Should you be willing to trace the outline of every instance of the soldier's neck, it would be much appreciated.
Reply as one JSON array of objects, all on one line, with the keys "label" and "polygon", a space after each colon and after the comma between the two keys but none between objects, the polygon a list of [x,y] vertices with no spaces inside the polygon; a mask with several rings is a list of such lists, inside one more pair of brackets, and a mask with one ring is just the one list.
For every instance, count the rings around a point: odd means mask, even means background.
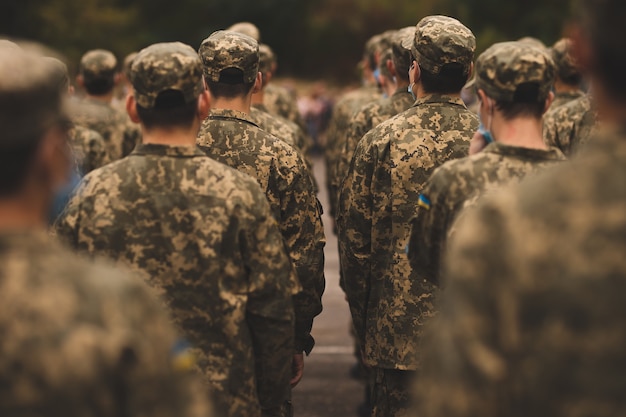
[{"label": "soldier's neck", "polygon": [[142,144],[148,144],[185,147],[192,147],[196,145],[196,139],[199,125],[194,123],[193,127],[189,129],[181,128],[174,128],[164,129],[162,128],[147,130],[142,126]]},{"label": "soldier's neck", "polygon": [[93,100],[101,102],[106,104],[110,104],[113,100],[114,94],[115,93],[111,92],[109,94],[97,96],[91,95],[87,95],[87,97]]},{"label": "soldier's neck", "polygon": [[0,233],[5,232],[39,229],[43,230],[47,227],[46,210],[47,205],[45,200],[40,196],[35,196],[34,193],[23,192],[18,196],[7,199],[0,199]]},{"label": "soldier's neck", "polygon": [[543,140],[542,130],[543,126],[542,119],[538,119],[531,117],[520,117],[510,120],[506,120],[497,113],[494,116],[491,128],[492,134],[497,142],[505,145],[525,148],[538,149],[548,149]]},{"label": "soldier's neck", "polygon": [[[424,89],[421,83],[419,81],[415,86],[416,96],[419,100],[420,99],[433,94],[434,93],[426,92]],[[461,98],[460,91],[457,93],[446,93],[445,96],[456,98]]]},{"label": "soldier's neck", "polygon": [[579,91],[580,89],[578,86],[574,85],[574,86],[566,84],[559,80],[556,80],[554,84],[554,90],[558,93],[573,93]]},{"label": "soldier's neck", "polygon": [[251,104],[254,105],[259,104],[263,104],[264,102],[264,92],[265,88],[263,88],[258,91],[258,92],[253,94],[252,96],[252,100]]},{"label": "soldier's neck", "polygon": [[211,108],[217,109],[221,109],[232,110],[242,112],[246,114],[250,114],[251,105],[252,101],[252,94],[245,97],[229,98],[218,97],[220,98],[214,98],[211,104]]}]

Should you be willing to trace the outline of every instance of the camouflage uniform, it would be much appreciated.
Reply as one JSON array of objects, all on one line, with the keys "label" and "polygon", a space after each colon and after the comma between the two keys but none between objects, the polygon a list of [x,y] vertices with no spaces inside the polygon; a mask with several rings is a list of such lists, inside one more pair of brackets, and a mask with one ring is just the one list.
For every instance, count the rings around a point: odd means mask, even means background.
[{"label": "camouflage uniform", "polygon": [[[174,415],[190,417],[211,417],[206,394],[200,391],[197,376],[189,372],[189,351],[177,336],[165,313],[146,286],[122,272],[102,263],[89,263],[61,247],[38,223],[4,217],[0,236],[0,325],[0,416],[100,417],[164,417]],[[61,102],[66,94],[59,89],[45,60],[38,56],[0,46],[0,106],[1,152],[11,152],[25,145],[40,147],[53,127],[66,125],[68,118]],[[53,183],[47,183],[48,189],[17,186],[18,195],[3,195],[0,204],[4,210],[31,193],[52,193]],[[46,209],[35,205],[25,208],[33,214]],[[9,220],[18,220],[17,224],[6,226]],[[31,173],[42,168],[33,166]]]},{"label": "camouflage uniform", "polygon": [[[555,43],[551,50],[551,55],[556,65],[558,78],[563,82],[573,77],[576,78],[580,78],[580,72],[571,53],[571,40],[564,38]],[[584,96],[584,92],[579,89],[568,91],[556,92],[554,101],[551,105],[551,108],[557,108],[569,102]],[[576,84],[572,87],[576,88]]]},{"label": "camouflage uniform", "polygon": [[307,140],[301,129],[296,125],[289,121],[281,117],[275,116],[269,113],[263,104],[251,108],[250,116],[255,123],[262,129],[268,133],[282,140],[296,149],[304,156],[308,148]]},{"label": "camouflage uniform", "polygon": [[104,141],[100,135],[95,131],[79,126],[75,126],[69,131],[68,136],[76,168],[84,175],[92,171],[109,163]]},{"label": "camouflage uniform", "polygon": [[302,116],[299,111],[295,94],[285,87],[278,85],[274,83],[270,83],[265,89],[264,96],[264,104],[270,114],[282,117],[296,124],[301,130],[306,131],[306,125]]},{"label": "camouflage uniform", "polygon": [[[314,318],[322,311],[321,298],[325,284],[323,269],[325,237],[321,220],[321,207],[315,195],[314,187],[304,161],[294,148],[259,128],[246,113],[225,109],[213,109],[204,123],[198,136],[198,145],[208,156],[255,178],[265,192],[274,216],[279,225],[290,256],[303,290],[293,298],[296,317],[296,351],[309,353],[315,344],[310,334]],[[244,81],[251,82],[258,72],[258,47],[253,39],[229,32],[215,32],[202,43],[199,52],[204,64],[205,79],[217,82],[223,69],[237,67],[243,71]]]},{"label": "camouflage uniform", "polygon": [[[234,417],[252,417],[282,415],[281,409],[289,397],[293,346],[293,307],[291,297],[299,288],[282,242],[282,238],[264,195],[253,179],[208,158],[196,147],[142,144],[126,158],[87,175],[57,226],[58,233],[78,249],[91,253],[104,254],[135,269],[150,283],[167,303],[174,321],[195,348],[199,367],[213,391],[217,408],[224,415]],[[187,103],[195,100],[203,89],[201,63],[194,49],[179,43],[154,45],[141,51],[132,63],[131,78],[137,103],[145,108],[153,108],[159,93],[169,90],[181,91]]]},{"label": "camouflage uniform", "polygon": [[573,161],[525,182],[515,191],[499,193],[466,216],[450,244],[445,277],[447,285],[439,319],[430,327],[434,333],[424,349],[424,367],[416,388],[418,415],[425,417],[445,416],[458,417],[472,416],[535,415],[564,417],[575,415],[614,416],[624,414],[623,385],[626,305],[623,301],[626,271],[626,188],[623,181],[626,176],[626,132],[619,133],[597,138]]},{"label": "camouflage uniform", "polygon": [[[402,372],[419,370],[420,360],[417,348],[423,322],[433,314],[434,286],[424,280],[419,280],[411,270],[405,250],[409,235],[409,220],[413,216],[415,203],[423,185],[434,169],[446,161],[467,155],[470,140],[478,126],[477,117],[468,111],[460,98],[433,94],[418,99],[412,108],[377,126],[359,142],[348,174],[342,187],[337,220],[343,281],[356,331],[362,344],[366,363],[376,368],[377,376],[373,394],[374,416],[404,415],[407,405],[407,374]],[[469,70],[475,48],[475,39],[471,31],[454,19],[431,15],[418,23],[411,45],[414,55],[423,67],[437,73],[445,63],[459,62]]]},{"label": "camouflage uniform", "polygon": [[[92,98],[87,97],[74,103],[73,120],[76,124],[94,130],[100,134],[105,142],[109,161],[114,161],[128,155],[140,140],[140,132],[138,126],[132,124],[126,113],[105,102]],[[102,50],[94,50],[85,54],[81,60],[79,72],[87,82],[94,79],[112,77],[116,71],[117,61],[112,53]]]},{"label": "camouflage uniform", "polygon": [[592,100],[590,96],[583,96],[562,106],[550,109],[544,117],[544,140],[547,145],[557,147],[568,157],[573,155],[588,142],[596,125],[596,113],[592,106]]}]

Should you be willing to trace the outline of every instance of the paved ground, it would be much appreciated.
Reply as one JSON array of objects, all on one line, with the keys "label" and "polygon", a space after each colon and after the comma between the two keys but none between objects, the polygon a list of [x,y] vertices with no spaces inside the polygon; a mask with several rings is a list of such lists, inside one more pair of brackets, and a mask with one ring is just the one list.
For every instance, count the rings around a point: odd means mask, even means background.
[{"label": "paved ground", "polygon": [[[349,370],[355,362],[351,337],[348,331],[350,323],[348,307],[342,291],[339,286],[339,272],[336,236],[332,232],[330,218],[325,213],[324,220],[327,241],[325,253],[326,257],[325,269],[326,283],[326,290],[323,298],[324,310],[315,320],[313,334],[316,340],[316,346],[311,355],[305,359],[305,372],[303,380],[293,393],[293,402],[295,410],[295,417],[355,417],[358,405],[362,402],[364,389],[362,385],[349,377]],[[314,162],[314,173],[320,187],[320,200],[326,211],[328,211],[328,199],[325,188],[324,165],[322,158],[316,158]]]}]

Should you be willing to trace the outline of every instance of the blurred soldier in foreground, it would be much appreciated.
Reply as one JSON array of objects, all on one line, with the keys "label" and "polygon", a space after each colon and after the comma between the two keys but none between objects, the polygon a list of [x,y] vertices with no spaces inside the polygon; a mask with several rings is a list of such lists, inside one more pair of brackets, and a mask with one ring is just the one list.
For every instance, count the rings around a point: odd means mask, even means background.
[{"label": "blurred soldier in foreground", "polygon": [[411,222],[412,226],[408,253],[411,265],[418,277],[426,279],[439,286],[440,262],[445,252],[447,237],[452,225],[462,209],[474,204],[483,195],[492,193],[520,180],[524,177],[566,158],[557,148],[549,148],[543,143],[542,130],[542,117],[554,98],[551,88],[555,78],[555,67],[550,57],[539,49],[517,42],[497,43],[479,56],[476,65],[476,77],[475,86],[480,102],[481,129],[474,137],[469,157],[447,162],[437,169],[427,182],[416,204],[417,216]]},{"label": "blurred soldier in foreground", "polygon": [[582,75],[572,56],[571,49],[571,39],[563,38],[554,44],[551,50],[552,57],[556,65],[557,71],[554,85],[555,97],[551,107],[555,109],[567,103],[584,96],[584,93],[580,87],[582,80]]},{"label": "blurred soldier in foreground", "polygon": [[78,84],[85,90],[87,96],[83,99],[77,101],[73,109],[73,120],[76,124],[97,131],[103,138],[107,147],[107,154],[109,161],[115,161],[129,154],[139,140],[138,128],[131,124],[127,115],[112,105],[115,86],[118,80],[117,69],[117,60],[111,52],[103,50],[93,50],[88,52],[81,58],[77,80]]},{"label": "blurred soldier in foreground", "polygon": [[343,285],[347,295],[356,331],[364,351],[365,364],[374,367],[376,378],[373,391],[373,416],[400,416],[406,414],[409,398],[409,385],[421,363],[418,347],[423,322],[434,313],[434,286],[412,273],[405,251],[410,232],[409,221],[414,216],[415,202],[424,184],[434,169],[448,160],[468,155],[469,141],[478,127],[477,117],[467,110],[459,94],[470,74],[476,44],[473,33],[457,20],[442,16],[430,16],[420,21],[404,45],[413,54],[409,72],[412,92],[418,97],[413,107],[373,128],[358,144],[350,169],[342,187],[337,218]]},{"label": "blurred soldier in foreground", "polygon": [[283,404],[289,396],[293,345],[293,308],[291,298],[295,279],[276,223],[272,217],[265,197],[253,179],[207,157],[195,146],[196,135],[209,107],[209,98],[202,81],[202,64],[194,49],[180,43],[155,44],[140,52],[131,65],[130,77],[134,92],[126,104],[132,120],[142,123],[143,143],[128,157],[87,175],[58,225],[57,232],[76,248],[94,254],[102,254],[133,267],[156,289],[166,302],[177,325],[196,349],[199,367],[213,392],[217,410],[227,417],[281,416]]},{"label": "blurred soldier in foreground", "polygon": [[213,106],[199,133],[197,143],[208,156],[255,178],[265,192],[274,217],[278,222],[288,251],[303,290],[293,297],[296,318],[293,386],[301,380],[304,364],[303,352],[309,355],[315,343],[310,333],[314,319],[322,310],[321,298],[325,285],[323,268],[325,239],[321,219],[321,211],[306,164],[296,149],[259,128],[251,119],[250,112],[252,96],[261,86],[261,75],[259,71],[259,51],[257,42],[248,36],[233,32],[217,31],[202,42],[199,53],[204,65],[204,77],[214,101]]},{"label": "blurred soldier in foreground", "polygon": [[143,284],[132,279],[126,273],[101,263],[91,264],[69,252],[47,235],[46,224],[49,206],[56,191],[68,180],[71,167],[66,138],[69,119],[62,106],[63,95],[55,83],[56,73],[48,60],[16,50],[8,50],[0,46],[0,128],[2,132],[0,143],[0,326],[0,416],[100,417],[168,417],[174,415],[190,417],[211,417],[208,403],[195,375],[189,372],[191,363],[186,344],[179,340],[153,295]]},{"label": "blurred soldier in foreground", "polygon": [[626,372],[626,256],[626,86],[626,3],[621,0],[584,0],[580,2],[578,23],[572,34],[574,56],[593,84],[594,100],[607,131],[595,133],[587,148],[575,158],[483,203],[460,225],[447,257],[446,287],[440,317],[432,326],[433,338],[425,348],[423,371],[417,387],[416,415],[424,417],[501,416],[541,416],[560,417],[583,416],[609,417],[626,415],[624,376]]}]

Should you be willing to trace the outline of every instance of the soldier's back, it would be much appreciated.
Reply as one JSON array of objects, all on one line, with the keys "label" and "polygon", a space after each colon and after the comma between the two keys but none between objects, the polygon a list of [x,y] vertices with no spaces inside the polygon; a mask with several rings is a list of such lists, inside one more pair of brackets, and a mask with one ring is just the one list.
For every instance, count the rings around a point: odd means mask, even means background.
[{"label": "soldier's back", "polygon": [[590,96],[586,95],[561,106],[550,109],[544,117],[544,142],[549,146],[553,146],[559,148],[566,156],[570,157],[580,150],[589,140],[596,124],[596,115],[592,105]]},{"label": "soldier's back", "polygon": [[96,131],[80,126],[74,126],[69,132],[69,139],[72,149],[75,166],[80,170],[81,174],[86,174],[109,163],[108,154],[105,143],[101,135]]}]

